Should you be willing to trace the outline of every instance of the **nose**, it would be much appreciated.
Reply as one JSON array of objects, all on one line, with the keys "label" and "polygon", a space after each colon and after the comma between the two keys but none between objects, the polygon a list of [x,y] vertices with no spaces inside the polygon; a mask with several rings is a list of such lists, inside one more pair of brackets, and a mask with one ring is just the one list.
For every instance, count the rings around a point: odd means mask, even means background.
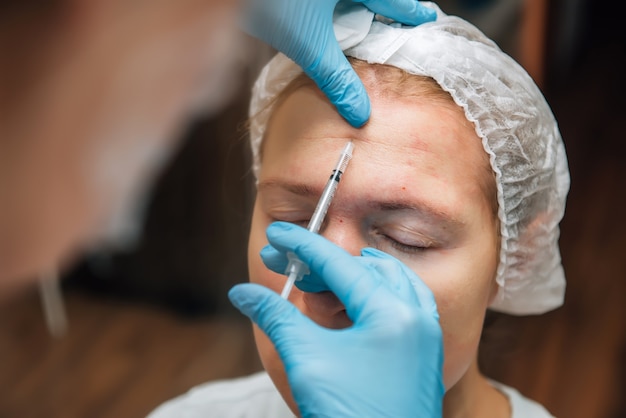
[{"label": "nose", "polygon": [[[306,308],[308,316],[317,323],[328,328],[337,329],[346,328],[352,324],[346,313],[345,308],[341,301],[331,291],[323,291],[315,293],[303,292],[301,297],[302,301]],[[320,232],[324,237],[353,255],[359,255],[362,248],[366,245],[363,240],[357,223],[346,217],[336,216],[327,216],[325,224]]]},{"label": "nose", "polygon": [[332,292],[324,291],[325,292],[313,293],[305,293],[302,295],[302,299],[308,310],[310,311],[312,319],[332,318],[339,314],[343,313],[345,311],[345,307],[341,302]]},{"label": "nose", "polygon": [[327,221],[320,233],[327,239],[353,255],[360,255],[360,250],[368,245],[361,236],[361,231],[357,222],[345,216],[334,216],[327,216]]},{"label": "nose", "polygon": [[344,306],[338,298],[330,291],[326,291],[315,293],[302,292],[296,289],[292,294],[294,297],[293,302],[297,305],[304,314],[320,326],[331,329],[341,329],[349,327],[352,323],[347,314]]}]

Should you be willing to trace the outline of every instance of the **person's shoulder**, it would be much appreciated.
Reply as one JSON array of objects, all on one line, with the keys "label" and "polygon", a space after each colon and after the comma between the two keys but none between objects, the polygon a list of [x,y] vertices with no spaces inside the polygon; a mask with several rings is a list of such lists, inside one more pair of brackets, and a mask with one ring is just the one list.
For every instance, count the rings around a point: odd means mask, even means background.
[{"label": "person's shoulder", "polygon": [[503,393],[509,400],[511,408],[511,418],[555,418],[547,409],[537,402],[523,396],[518,390],[498,382],[490,381],[492,385]]},{"label": "person's shoulder", "polygon": [[163,404],[153,411],[147,418],[159,418],[182,417],[188,418],[201,417],[245,418],[260,417],[293,418],[292,414],[273,384],[266,372],[260,372],[253,375],[232,379],[209,382],[195,387],[186,393]]}]

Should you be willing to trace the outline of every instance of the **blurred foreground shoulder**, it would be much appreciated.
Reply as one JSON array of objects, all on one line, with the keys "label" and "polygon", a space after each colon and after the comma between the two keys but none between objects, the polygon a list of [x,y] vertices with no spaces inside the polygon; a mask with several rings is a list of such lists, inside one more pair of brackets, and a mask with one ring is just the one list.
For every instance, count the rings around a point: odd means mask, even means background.
[{"label": "blurred foreground shoulder", "polygon": [[163,404],[149,414],[147,418],[194,418],[199,417],[242,418],[293,418],[294,416],[285,403],[266,372],[260,372],[249,376],[233,379],[210,382],[195,387],[186,393]]}]

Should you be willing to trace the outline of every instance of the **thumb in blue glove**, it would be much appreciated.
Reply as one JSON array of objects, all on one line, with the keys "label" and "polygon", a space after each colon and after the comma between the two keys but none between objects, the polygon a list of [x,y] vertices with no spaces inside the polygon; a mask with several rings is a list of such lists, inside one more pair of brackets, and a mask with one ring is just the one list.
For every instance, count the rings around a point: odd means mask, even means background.
[{"label": "thumb in blue glove", "polygon": [[391,256],[374,249],[364,249],[359,257],[355,257],[323,238],[295,225],[279,222],[271,225],[267,231],[270,242],[280,253],[293,252],[310,267],[312,280],[321,280],[341,300],[353,325],[347,329],[333,330],[321,327],[305,316],[293,305],[271,290],[255,284],[236,285],[229,294],[232,303],[260,327],[271,340],[283,363],[294,399],[302,417],[324,417],[339,416],[440,417],[444,390],[442,378],[443,344],[434,297],[424,283],[407,267]]},{"label": "thumb in blue glove", "polygon": [[[364,87],[342,52],[333,32],[333,12],[339,0],[248,0],[244,16],[243,28],[247,33],[264,41],[296,62],[318,86],[336,107],[340,114],[354,127],[359,127],[366,123],[370,115],[370,102]],[[361,0],[353,3],[362,3],[373,12],[402,23],[415,26],[436,19],[436,12],[414,0]]]}]

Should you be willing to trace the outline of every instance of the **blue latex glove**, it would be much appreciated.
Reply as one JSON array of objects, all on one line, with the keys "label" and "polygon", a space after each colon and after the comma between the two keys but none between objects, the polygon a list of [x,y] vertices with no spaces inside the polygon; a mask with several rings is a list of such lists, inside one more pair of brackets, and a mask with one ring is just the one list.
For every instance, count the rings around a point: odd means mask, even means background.
[{"label": "blue latex glove", "polygon": [[[340,48],[333,31],[333,13],[338,0],[247,0],[243,24],[243,29],[251,35],[260,39],[282,52],[303,68],[336,107],[340,114],[353,126],[360,127],[370,118],[370,102],[362,83],[348,62]],[[402,23],[416,26],[436,19],[436,11],[421,5],[417,0],[364,0],[354,2],[363,4],[374,12]]]},{"label": "blue latex glove", "polygon": [[320,236],[292,224],[277,221],[268,228],[267,235],[272,246],[284,254],[290,250],[309,266],[312,274],[307,280],[322,280],[343,303],[353,326],[342,330],[332,330],[319,326],[302,314],[295,306],[267,288],[254,284],[238,284],[228,293],[232,303],[262,329],[272,341],[283,362],[294,398],[303,417],[441,417],[444,388],[442,380],[443,346],[436,305],[431,291],[411,270],[396,259],[378,250],[367,248],[356,258]]}]

